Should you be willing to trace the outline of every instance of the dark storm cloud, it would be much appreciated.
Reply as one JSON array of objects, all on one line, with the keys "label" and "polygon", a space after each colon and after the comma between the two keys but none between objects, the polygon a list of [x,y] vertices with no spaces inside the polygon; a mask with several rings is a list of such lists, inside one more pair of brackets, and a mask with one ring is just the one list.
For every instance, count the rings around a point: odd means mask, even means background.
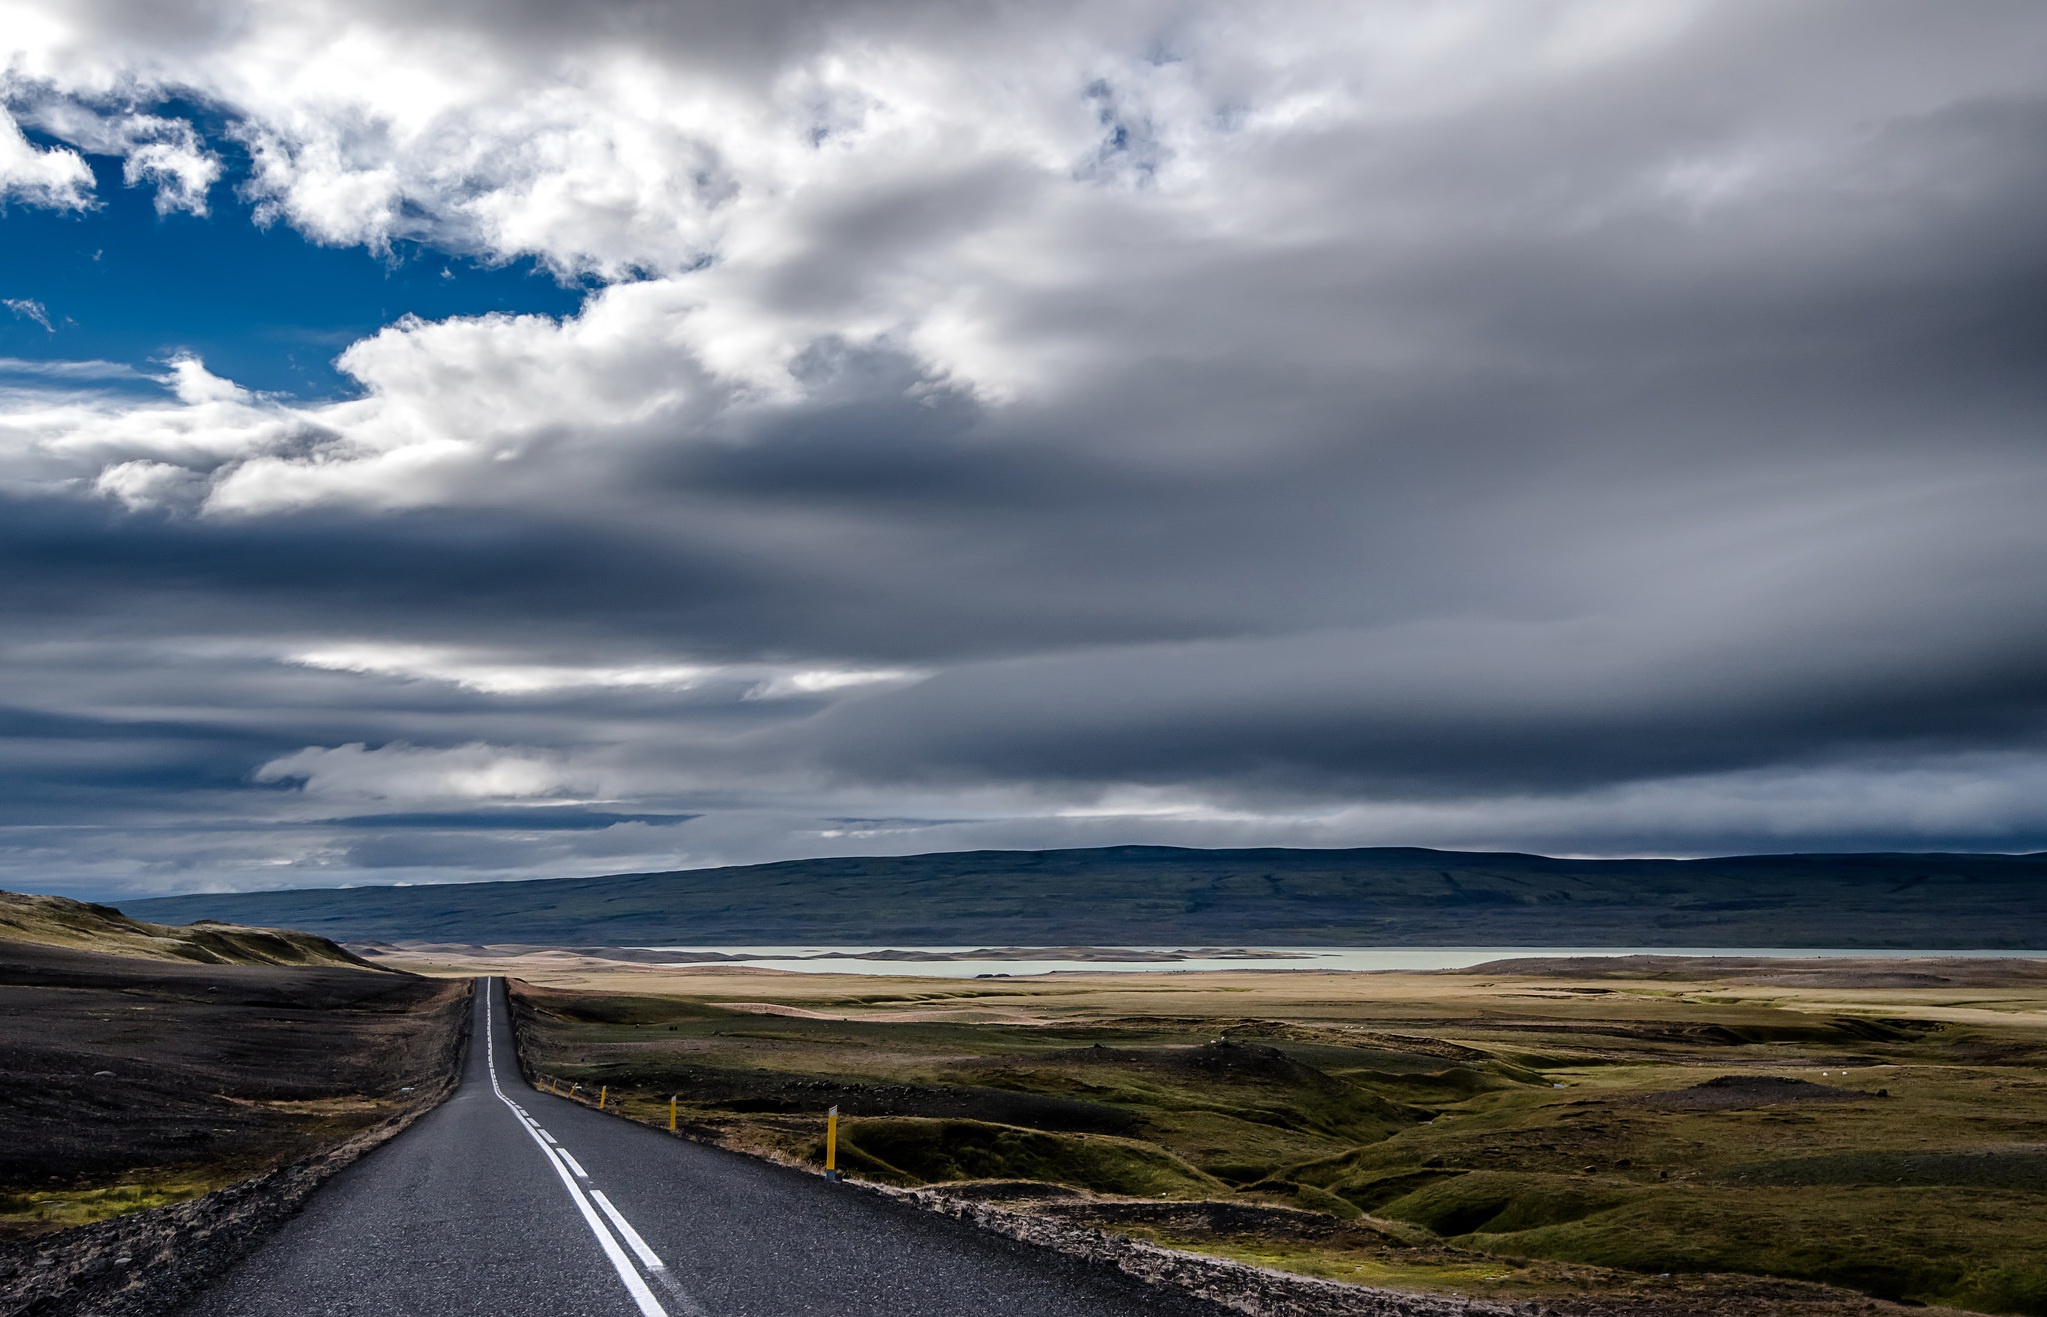
[{"label": "dark storm cloud", "polygon": [[1908,749],[2039,748],[2047,744],[2047,683],[2034,650],[1993,662],[1978,652],[1933,644],[1876,661],[1840,636],[1777,637],[1767,653],[1755,637],[1734,645],[1694,636],[1655,653],[1621,627],[1434,627],[1412,635],[1352,635],[1152,649],[961,669],[902,693],[840,704],[813,730],[831,765],[858,777],[880,773],[925,780],[967,777],[1219,787],[1252,796],[1439,798],[1490,792],[1542,792]]}]

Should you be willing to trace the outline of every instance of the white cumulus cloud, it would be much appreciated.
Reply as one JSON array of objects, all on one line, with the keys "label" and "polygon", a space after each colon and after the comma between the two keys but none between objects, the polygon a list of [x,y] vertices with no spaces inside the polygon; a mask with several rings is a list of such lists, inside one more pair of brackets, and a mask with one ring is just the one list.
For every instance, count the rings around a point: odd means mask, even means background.
[{"label": "white cumulus cloud", "polygon": [[373,748],[355,743],[331,747],[310,747],[263,763],[253,775],[260,783],[298,783],[305,795],[338,802],[361,801],[414,805],[564,799],[593,792],[592,777],[555,753],[477,743],[447,748],[429,748],[394,742]]},{"label": "white cumulus cloud", "polygon": [[34,126],[85,152],[122,157],[124,181],[131,186],[147,183],[155,187],[155,207],[159,214],[182,212],[203,216],[208,213],[208,192],[223,174],[219,156],[204,146],[195,127],[187,120],[134,112],[105,113],[77,100],[55,99],[36,104],[28,116]]},{"label": "white cumulus cloud", "polygon": [[79,153],[63,148],[38,148],[26,138],[14,117],[0,105],[0,205],[9,202],[66,210],[82,209],[90,204],[95,179]]}]

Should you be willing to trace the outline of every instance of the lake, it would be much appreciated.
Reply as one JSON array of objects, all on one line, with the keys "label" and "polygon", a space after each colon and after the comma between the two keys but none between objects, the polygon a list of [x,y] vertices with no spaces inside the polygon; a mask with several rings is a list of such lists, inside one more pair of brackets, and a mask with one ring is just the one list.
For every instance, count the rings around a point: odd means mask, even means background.
[{"label": "lake", "polygon": [[759,968],[808,972],[974,978],[990,974],[1014,977],[1063,972],[1155,973],[1230,970],[1414,971],[1460,969],[1500,959],[1636,955],[1783,958],[2047,958],[2047,950],[1900,950],[1784,948],[1562,947],[1173,948],[1162,947],[1058,948],[780,946],[776,947],[656,947],[640,949],[675,953],[675,963],[735,963]]}]

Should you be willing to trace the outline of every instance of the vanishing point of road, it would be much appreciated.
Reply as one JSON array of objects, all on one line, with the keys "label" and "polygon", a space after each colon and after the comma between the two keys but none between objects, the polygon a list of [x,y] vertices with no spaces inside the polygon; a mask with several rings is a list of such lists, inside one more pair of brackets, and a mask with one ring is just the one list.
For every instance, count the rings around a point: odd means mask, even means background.
[{"label": "vanishing point of road", "polygon": [[1151,1288],[1112,1271],[1017,1243],[809,1174],[699,1145],[529,1089],[518,1077],[502,981],[480,983],[473,1038],[459,1090],[410,1129],[332,1178],[293,1219],[183,1310],[182,1317],[511,1317],[1068,1317],[1216,1317],[1222,1309]]}]

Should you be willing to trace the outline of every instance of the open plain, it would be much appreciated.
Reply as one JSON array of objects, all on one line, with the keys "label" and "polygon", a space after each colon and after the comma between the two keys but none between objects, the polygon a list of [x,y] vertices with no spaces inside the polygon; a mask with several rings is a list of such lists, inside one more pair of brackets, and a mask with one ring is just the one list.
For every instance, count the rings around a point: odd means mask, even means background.
[{"label": "open plain", "polygon": [[511,973],[524,1063],[542,1085],[606,1100],[632,1119],[665,1127],[672,1097],[682,1133],[788,1162],[820,1165],[827,1107],[844,1113],[838,1162],[852,1177],[946,1194],[1300,1273],[1429,1292],[1615,1312],[1851,1312],[1883,1300],[1987,1312],[2047,1314],[2047,964],[2017,960],[1751,961],[1651,957],[1496,963],[1463,973],[1067,973],[1008,980],[942,980],[633,965],[583,953],[444,951],[398,958],[418,971]]}]

